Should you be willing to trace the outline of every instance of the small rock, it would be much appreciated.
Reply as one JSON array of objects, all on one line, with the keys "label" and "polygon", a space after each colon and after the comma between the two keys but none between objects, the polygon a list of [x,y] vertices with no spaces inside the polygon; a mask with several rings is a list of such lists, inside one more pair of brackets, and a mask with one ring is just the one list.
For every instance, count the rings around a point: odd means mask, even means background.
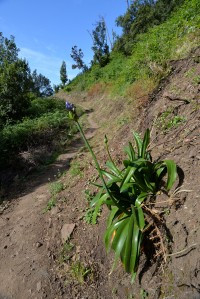
[{"label": "small rock", "polygon": [[56,206],[52,208],[51,211],[51,215],[57,215],[59,212],[58,206]]},{"label": "small rock", "polygon": [[81,249],[81,246],[76,246],[76,253],[80,253]]},{"label": "small rock", "polygon": [[43,243],[38,241],[37,243],[36,241],[36,247],[38,248],[44,245],[43,244]]},{"label": "small rock", "polygon": [[37,284],[37,292],[40,292],[41,288],[41,282],[40,280]]},{"label": "small rock", "polygon": [[61,238],[63,243],[65,243],[69,238],[75,227],[75,224],[73,223],[69,224],[64,224],[61,230]]},{"label": "small rock", "polygon": [[52,228],[52,220],[53,219],[49,218],[49,223],[48,227],[51,228]]}]

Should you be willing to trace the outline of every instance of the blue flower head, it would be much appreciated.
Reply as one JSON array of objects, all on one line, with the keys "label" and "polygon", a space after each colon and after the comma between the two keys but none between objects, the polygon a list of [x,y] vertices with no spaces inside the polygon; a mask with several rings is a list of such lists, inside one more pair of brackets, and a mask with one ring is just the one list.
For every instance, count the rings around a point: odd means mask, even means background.
[{"label": "blue flower head", "polygon": [[69,111],[74,111],[75,109],[74,105],[71,103],[67,101],[66,102],[66,109]]},{"label": "blue flower head", "polygon": [[71,103],[67,101],[66,102],[66,108],[68,112],[68,115],[69,119],[76,120],[74,121],[78,121],[78,117],[76,111],[75,106]]}]

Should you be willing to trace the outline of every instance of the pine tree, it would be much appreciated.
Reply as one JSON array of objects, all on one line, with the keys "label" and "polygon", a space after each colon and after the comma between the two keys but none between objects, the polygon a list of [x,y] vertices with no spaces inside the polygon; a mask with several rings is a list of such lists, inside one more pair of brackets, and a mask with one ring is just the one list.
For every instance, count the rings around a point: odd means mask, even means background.
[{"label": "pine tree", "polygon": [[78,49],[76,45],[72,47],[71,57],[74,61],[76,63],[72,65],[72,69],[77,69],[75,68],[82,69],[84,71],[86,71],[88,69],[84,62],[83,61],[83,57],[84,55],[82,49]]},{"label": "pine tree", "polygon": [[60,79],[62,83],[63,86],[65,86],[68,80],[67,73],[66,65],[65,61],[63,61],[60,69]]}]

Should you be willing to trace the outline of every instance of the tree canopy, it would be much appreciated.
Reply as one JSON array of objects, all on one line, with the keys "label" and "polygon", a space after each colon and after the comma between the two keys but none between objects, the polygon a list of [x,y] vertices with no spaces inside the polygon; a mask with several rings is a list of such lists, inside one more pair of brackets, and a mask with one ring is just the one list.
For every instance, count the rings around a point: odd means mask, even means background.
[{"label": "tree canopy", "polygon": [[132,48],[138,34],[146,32],[149,28],[159,24],[165,21],[169,17],[171,12],[178,6],[182,4],[184,0],[136,0],[131,2],[125,14],[118,17],[116,21],[117,26],[121,27],[123,32],[122,36],[118,38],[115,44],[115,50],[119,50],[125,54],[131,54]]},{"label": "tree canopy", "polygon": [[53,89],[52,89],[50,80],[41,74],[37,74],[37,70],[34,70],[31,76],[32,82],[32,92],[38,97],[47,97],[52,95],[53,93]]},{"label": "tree canopy", "polygon": [[67,70],[65,61],[63,61],[60,69],[60,79],[62,83],[62,84],[64,87],[67,82],[68,80],[67,74]]},{"label": "tree canopy", "polygon": [[87,67],[83,60],[84,55],[82,49],[78,48],[76,45],[72,47],[70,57],[74,60],[75,64],[72,64],[72,69],[76,69],[77,68],[81,70],[86,71],[87,69]]},{"label": "tree canopy", "polygon": [[20,59],[18,56],[19,49],[16,46],[14,37],[12,35],[9,40],[9,38],[4,37],[2,32],[0,32],[0,128],[6,124],[15,121],[22,119],[25,115],[27,110],[30,105],[31,98],[31,94],[33,94],[37,97],[44,97],[52,95],[53,91],[51,87],[49,79],[40,74],[38,75],[36,70],[31,74],[30,68],[28,62],[24,59]]},{"label": "tree canopy", "polygon": [[94,53],[93,60],[93,64],[97,63],[102,67],[106,65],[109,61],[110,54],[109,51],[109,47],[107,41],[107,31],[105,21],[102,17],[97,23],[96,22],[95,28],[92,32],[91,37],[92,35],[93,44],[92,49]]}]

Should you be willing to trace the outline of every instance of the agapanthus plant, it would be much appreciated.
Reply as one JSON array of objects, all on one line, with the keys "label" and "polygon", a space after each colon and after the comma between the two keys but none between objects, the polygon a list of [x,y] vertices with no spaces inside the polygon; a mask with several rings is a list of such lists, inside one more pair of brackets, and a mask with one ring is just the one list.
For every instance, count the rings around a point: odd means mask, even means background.
[{"label": "agapanthus plant", "polygon": [[[127,155],[127,159],[123,161],[123,165],[119,168],[112,158],[109,151],[107,138],[105,138],[105,143],[109,159],[106,164],[106,170],[101,168],[98,162],[93,150],[88,142],[80,125],[78,119],[74,105],[66,102],[66,107],[68,111],[69,117],[75,121],[83,139],[93,158],[102,183],[101,185],[97,184],[99,191],[91,202],[91,206],[95,206],[94,221],[97,216],[100,206],[106,204],[110,209],[104,238],[105,244],[107,250],[112,249],[115,251],[115,264],[118,258],[122,261],[126,272],[131,273],[132,282],[134,281],[138,268],[141,251],[141,247],[147,227],[150,225],[150,219],[153,214],[147,206],[153,199],[155,202],[155,197],[161,187],[165,188],[166,194],[172,187],[177,177],[176,164],[171,160],[153,162],[150,154],[148,148],[150,141],[150,131],[147,129],[142,140],[138,133],[133,132],[135,148],[130,141],[129,144],[125,149]],[[163,177],[167,173],[167,182],[163,187]]]}]

